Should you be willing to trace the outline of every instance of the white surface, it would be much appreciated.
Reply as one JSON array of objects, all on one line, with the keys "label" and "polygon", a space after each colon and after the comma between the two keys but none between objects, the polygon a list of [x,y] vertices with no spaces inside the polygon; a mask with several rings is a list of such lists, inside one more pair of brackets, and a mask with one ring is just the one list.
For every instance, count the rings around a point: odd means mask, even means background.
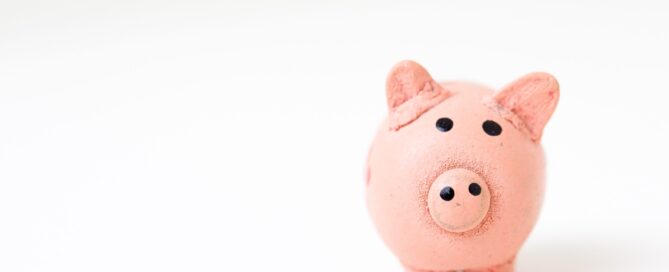
[{"label": "white surface", "polygon": [[379,239],[367,217],[363,189],[363,164],[372,135],[385,113],[384,80],[389,68],[400,59],[414,59],[426,66],[437,79],[468,79],[498,87],[530,71],[551,71],[561,82],[562,98],[555,115],[545,131],[544,144],[549,161],[548,192],[540,222],[519,257],[519,271],[669,271],[669,143],[669,87],[669,9],[663,1],[620,4],[610,1],[544,4],[498,1],[494,4],[466,1],[402,4],[346,2],[276,2],[108,1],[1,1],[0,6],[0,271],[400,271],[398,264]]}]

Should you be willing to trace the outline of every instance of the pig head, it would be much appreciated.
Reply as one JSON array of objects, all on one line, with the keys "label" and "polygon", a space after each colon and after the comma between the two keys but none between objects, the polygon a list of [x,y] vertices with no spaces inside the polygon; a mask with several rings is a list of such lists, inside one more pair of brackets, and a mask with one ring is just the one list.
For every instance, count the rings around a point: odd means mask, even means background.
[{"label": "pig head", "polygon": [[496,92],[480,85],[463,82],[436,82],[423,67],[413,61],[404,61],[393,67],[386,84],[388,115],[372,144],[367,164],[367,201],[371,216],[382,238],[406,269],[412,271],[447,271],[484,269],[513,263],[515,256],[536,222],[542,201],[544,186],[544,157],[540,142],[543,130],[557,104],[559,93],[558,83],[551,75],[544,73],[528,74]]}]

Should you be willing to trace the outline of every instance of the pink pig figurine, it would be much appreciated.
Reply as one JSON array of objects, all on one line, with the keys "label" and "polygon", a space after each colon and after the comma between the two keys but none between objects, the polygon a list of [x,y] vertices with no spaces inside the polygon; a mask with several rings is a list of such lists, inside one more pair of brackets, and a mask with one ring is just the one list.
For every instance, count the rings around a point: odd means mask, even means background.
[{"label": "pink pig figurine", "polygon": [[516,254],[530,233],[538,217],[544,192],[544,157],[540,142],[543,129],[557,105],[559,94],[558,83],[554,77],[545,73],[528,74],[495,93],[486,87],[466,82],[447,82],[437,83],[423,67],[413,61],[402,61],[393,68],[387,80],[386,87],[389,115],[382,125],[371,147],[367,164],[367,201],[370,214],[382,238],[407,271],[513,271]]}]

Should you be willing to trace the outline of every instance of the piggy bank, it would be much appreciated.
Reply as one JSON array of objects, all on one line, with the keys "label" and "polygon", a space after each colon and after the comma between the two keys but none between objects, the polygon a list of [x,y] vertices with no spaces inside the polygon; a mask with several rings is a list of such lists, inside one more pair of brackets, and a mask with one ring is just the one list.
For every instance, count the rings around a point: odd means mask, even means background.
[{"label": "piggy bank", "polygon": [[436,82],[423,67],[413,61],[403,61],[396,65],[389,74],[386,84],[388,116],[381,126],[370,149],[367,163],[366,190],[368,208],[372,219],[382,239],[397,257],[406,271],[513,271],[516,254],[530,233],[538,217],[544,193],[544,156],[540,143],[544,127],[551,116],[558,102],[559,88],[556,79],[547,73],[533,73],[526,75],[497,91],[470,82]]}]

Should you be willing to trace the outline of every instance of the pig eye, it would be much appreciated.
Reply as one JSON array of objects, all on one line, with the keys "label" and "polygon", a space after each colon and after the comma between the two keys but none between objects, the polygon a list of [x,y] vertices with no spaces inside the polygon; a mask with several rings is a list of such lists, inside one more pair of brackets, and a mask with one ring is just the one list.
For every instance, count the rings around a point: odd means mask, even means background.
[{"label": "pig eye", "polygon": [[449,118],[439,118],[436,123],[436,127],[439,131],[444,132],[446,132],[452,129],[453,125],[453,121]]},{"label": "pig eye", "polygon": [[482,127],[486,134],[490,135],[491,136],[496,136],[500,135],[502,131],[502,127],[497,123],[493,121],[489,120],[486,120],[482,125]]}]

